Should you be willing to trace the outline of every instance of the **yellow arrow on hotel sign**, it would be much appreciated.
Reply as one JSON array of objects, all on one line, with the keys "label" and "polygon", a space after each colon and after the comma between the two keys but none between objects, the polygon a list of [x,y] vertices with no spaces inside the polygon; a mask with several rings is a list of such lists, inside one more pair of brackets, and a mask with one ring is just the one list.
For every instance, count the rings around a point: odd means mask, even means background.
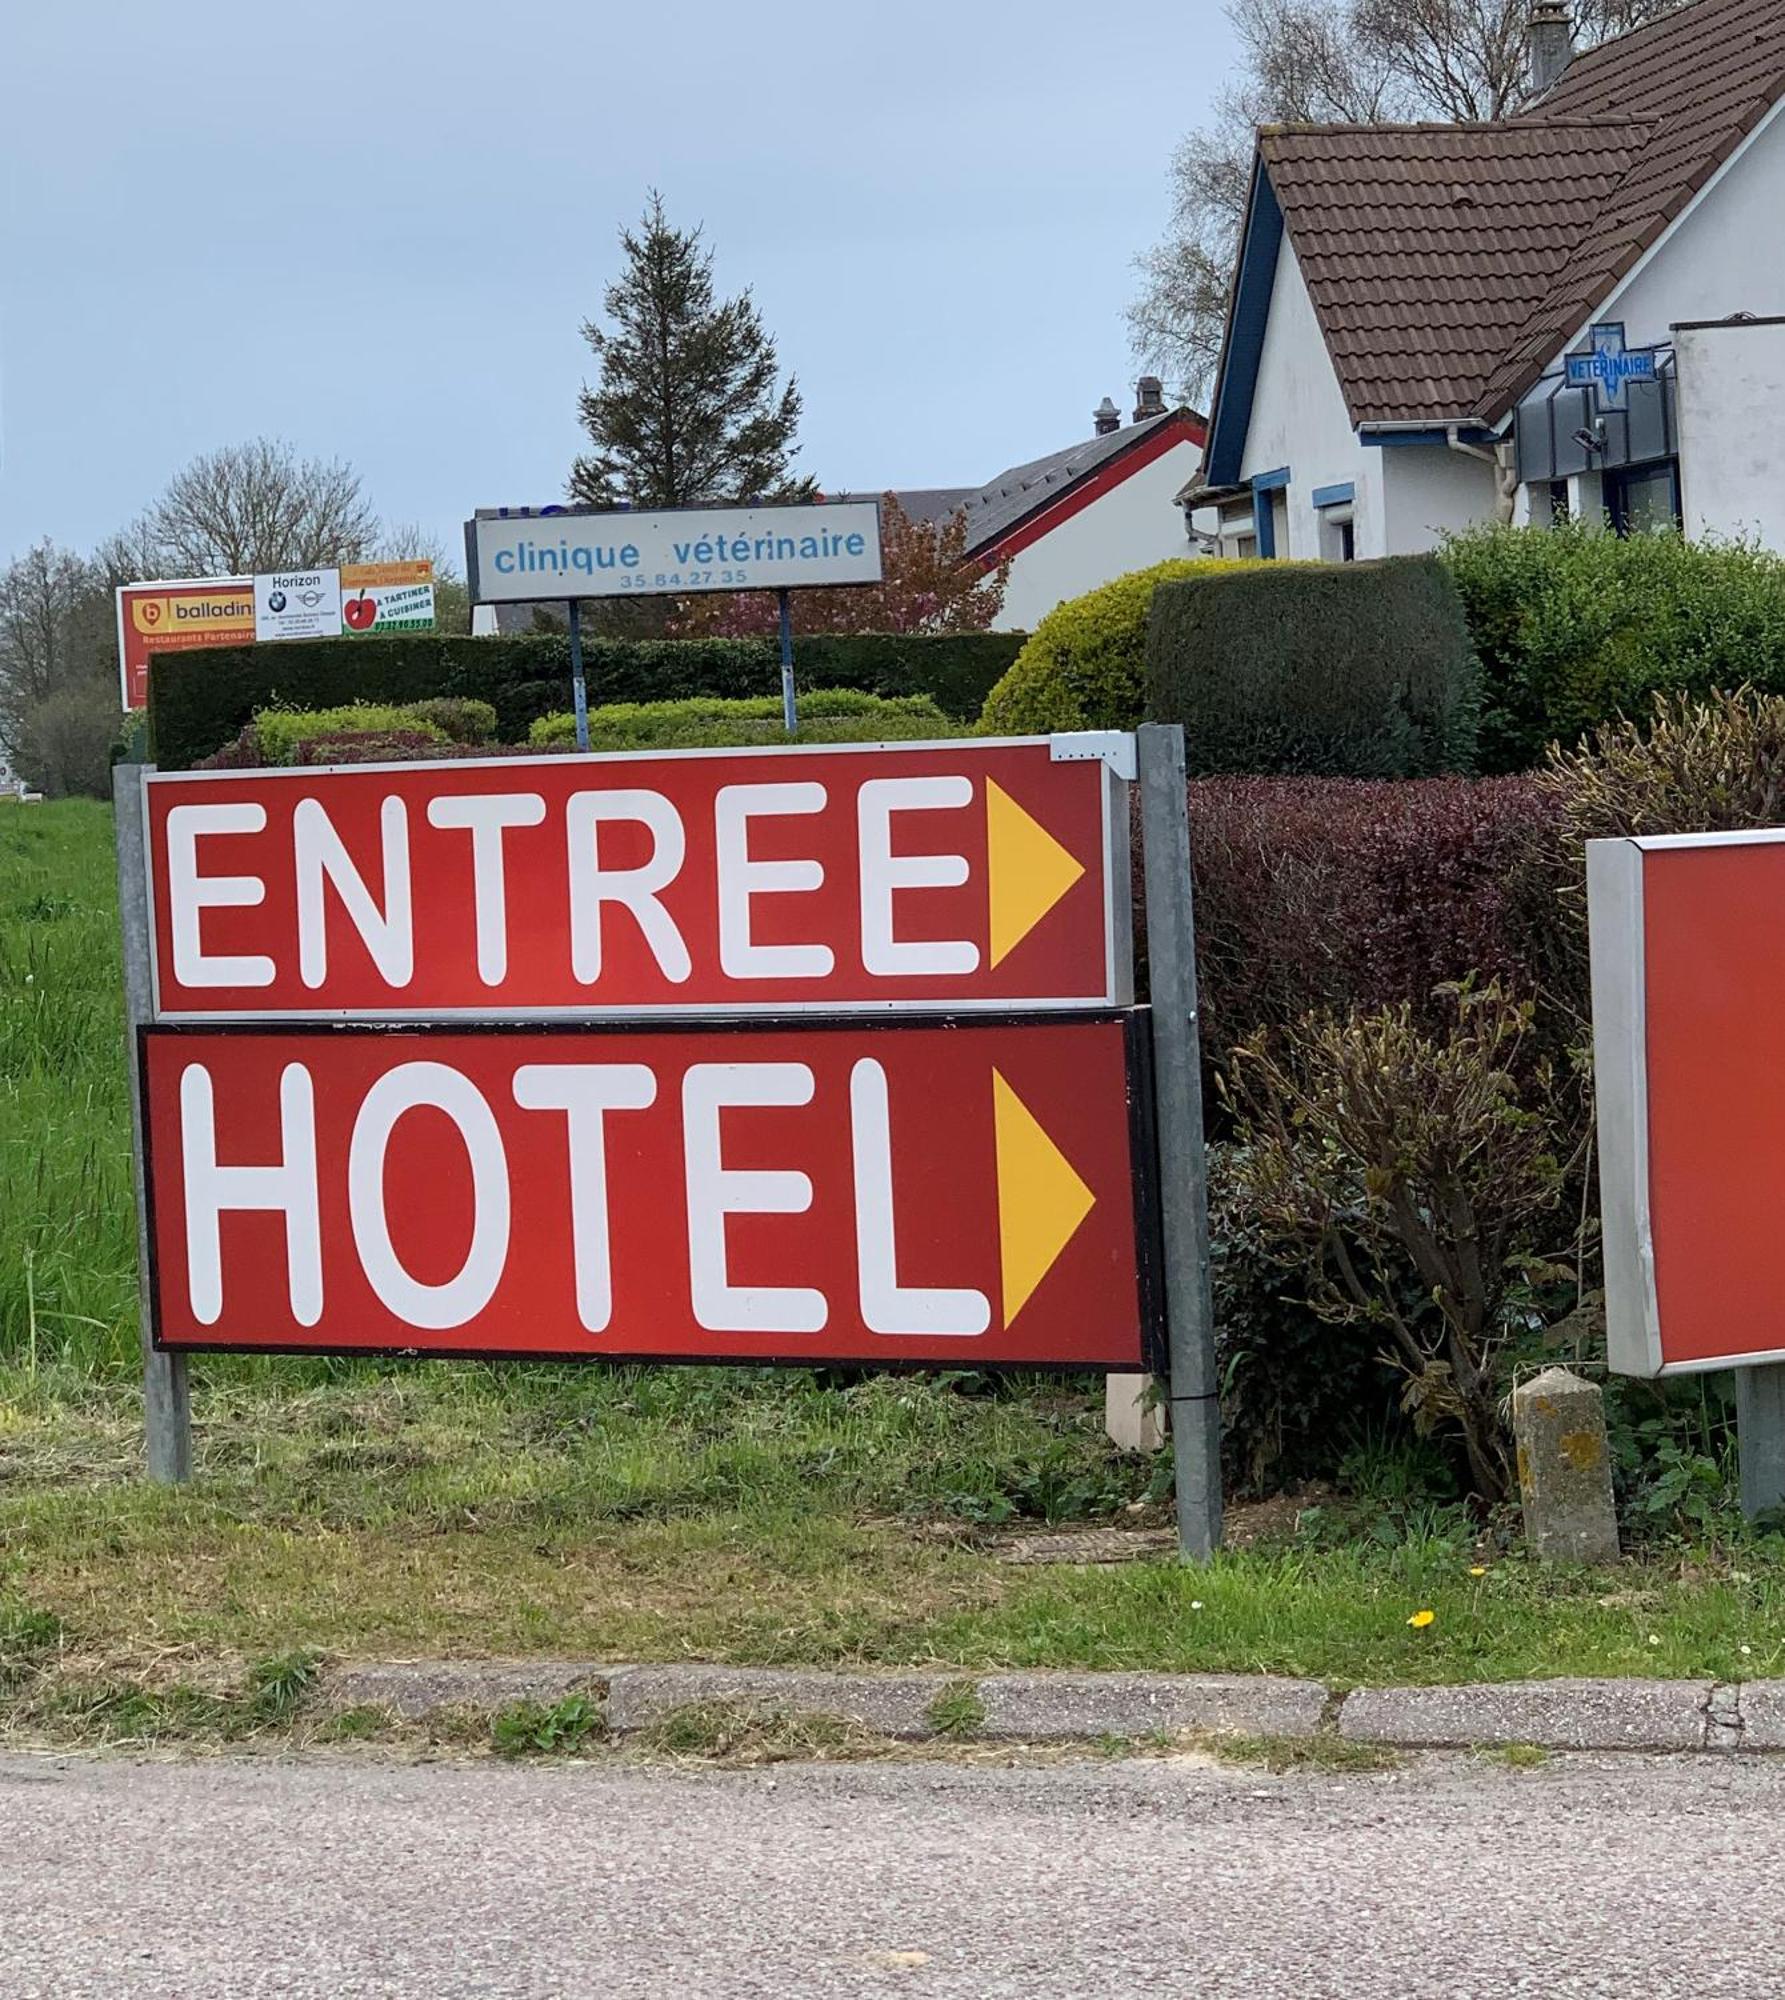
[{"label": "yellow arrow on hotel sign", "polygon": [[1003,1314],[1006,1327],[1015,1319],[1095,1206],[1095,1196],[999,1071],[993,1069],[993,1083]]}]

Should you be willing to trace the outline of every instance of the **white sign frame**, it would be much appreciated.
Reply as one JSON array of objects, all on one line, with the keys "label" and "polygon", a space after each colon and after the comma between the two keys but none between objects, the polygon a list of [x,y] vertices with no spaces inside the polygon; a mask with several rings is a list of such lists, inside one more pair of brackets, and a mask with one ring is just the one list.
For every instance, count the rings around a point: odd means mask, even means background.
[{"label": "white sign frame", "polygon": [[482,511],[466,525],[467,578],[473,603],[501,603],[872,585],[883,578],[880,504],[877,500],[639,511]]}]

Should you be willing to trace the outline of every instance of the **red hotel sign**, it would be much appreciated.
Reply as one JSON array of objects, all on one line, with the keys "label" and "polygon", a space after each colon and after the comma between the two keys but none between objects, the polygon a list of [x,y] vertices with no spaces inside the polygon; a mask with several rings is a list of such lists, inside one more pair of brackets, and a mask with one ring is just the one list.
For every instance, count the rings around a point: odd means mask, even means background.
[{"label": "red hotel sign", "polygon": [[1621,1372],[1646,1375],[1785,1361],[1785,834],[1766,832],[1596,841],[1588,844],[1596,1088],[1598,1102],[1610,1361]]},{"label": "red hotel sign", "polygon": [[473,762],[153,775],[146,780],[157,1017],[626,1015],[870,1010],[923,1005],[973,1009],[1120,1005],[1128,999],[1126,813],[1102,761],[1057,761],[1046,741]]},{"label": "red hotel sign", "polygon": [[1044,1363],[1133,1370],[1146,1364],[1148,1238],[1137,1210],[1131,1027],[1122,1018],[736,1027],[147,1029],[142,1041],[155,1323],[162,1347],[601,1357]]}]

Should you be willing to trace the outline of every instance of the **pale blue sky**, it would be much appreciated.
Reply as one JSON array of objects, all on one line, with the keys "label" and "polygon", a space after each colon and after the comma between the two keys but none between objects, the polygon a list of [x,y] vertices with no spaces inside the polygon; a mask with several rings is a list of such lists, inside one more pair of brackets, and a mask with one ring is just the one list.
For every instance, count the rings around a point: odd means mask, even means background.
[{"label": "pale blue sky", "polygon": [[84,548],[123,523],[194,453],[264,433],[354,464],[386,517],[416,520],[458,546],[458,525],[474,506],[557,499],[579,439],[574,400],[590,359],[577,331],[616,268],[616,229],[658,184],[675,220],[705,222],[725,290],[749,284],[807,401],[800,464],[830,488],[969,483],[1084,434],[1101,395],[1132,402],[1123,308],[1133,288],[1132,260],[1165,223],[1167,159],[1179,133],[1202,117],[1233,52],[1217,0],[952,0],[706,0],[622,8],[608,1],[320,0],[294,8],[221,0],[96,0],[9,10],[2,38],[0,561],[44,534]]}]

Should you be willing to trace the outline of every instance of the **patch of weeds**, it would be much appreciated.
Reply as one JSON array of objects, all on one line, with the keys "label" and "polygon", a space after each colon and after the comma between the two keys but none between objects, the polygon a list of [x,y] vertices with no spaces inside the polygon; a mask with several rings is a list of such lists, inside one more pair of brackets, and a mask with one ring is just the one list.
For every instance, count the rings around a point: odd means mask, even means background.
[{"label": "patch of weeds", "polygon": [[16,1686],[41,1662],[42,1656],[58,1646],[64,1636],[61,1621],[52,1614],[20,1604],[0,1602],[0,1691]]},{"label": "patch of weeds", "polygon": [[320,1668],[320,1656],[312,1650],[300,1650],[258,1661],[249,1669],[244,1719],[249,1728],[273,1726],[290,1720],[313,1685]]},{"label": "patch of weeds", "polygon": [[1494,1760],[1511,1769],[1520,1770],[1540,1768],[1549,1762],[1549,1752],[1539,1745],[1527,1743],[1513,1743],[1502,1747],[1491,1753]]},{"label": "patch of weeds", "polygon": [[509,1757],[575,1755],[605,1732],[605,1718],[599,1702],[587,1696],[572,1694],[550,1705],[534,1701],[517,1701],[495,1714],[490,1725],[491,1742],[498,1754]]},{"label": "patch of weeds", "polygon": [[340,1711],[320,1722],[314,1733],[314,1741],[325,1744],[359,1742],[377,1739],[387,1733],[393,1725],[394,1717],[389,1709],[375,1705],[357,1705]]},{"label": "patch of weeds", "polygon": [[976,1682],[968,1679],[950,1683],[937,1692],[925,1712],[931,1727],[939,1734],[947,1736],[966,1736],[976,1734],[985,1724],[986,1710]]},{"label": "patch of weeds", "polygon": [[1139,1499],[1152,1498],[1152,1488],[1138,1486],[1133,1465],[1104,1450],[1100,1440],[1057,1440],[1036,1451],[1019,1454],[1003,1465],[986,1467],[996,1481],[992,1491],[955,1491],[944,1494],[941,1505],[954,1516],[981,1525],[1000,1525],[1016,1519],[1038,1519],[1051,1525],[1112,1515]]},{"label": "patch of weeds", "polygon": [[814,1761],[874,1754],[883,1747],[881,1740],[843,1718],[821,1712],[764,1707],[745,1702],[717,1700],[682,1705],[641,1731],[635,1739],[641,1750],[664,1757],[699,1759],[735,1765],[754,1765],[787,1761]]},{"label": "patch of weeds", "polygon": [[181,1683],[157,1689],[132,1681],[63,1684],[40,1706],[44,1719],[105,1742],[151,1742],[169,1738],[199,1738],[222,1741],[240,1740],[291,1720],[319,1671],[319,1656],[305,1650],[255,1662],[238,1692],[215,1692]]},{"label": "patch of weeds", "polygon": [[1209,1739],[1205,1747],[1220,1761],[1245,1767],[1262,1767],[1274,1773],[1300,1770],[1336,1773],[1369,1773],[1397,1769],[1402,1761],[1395,1751],[1382,1746],[1356,1742],[1332,1734],[1318,1734],[1303,1738],[1260,1736],[1218,1736]]}]

